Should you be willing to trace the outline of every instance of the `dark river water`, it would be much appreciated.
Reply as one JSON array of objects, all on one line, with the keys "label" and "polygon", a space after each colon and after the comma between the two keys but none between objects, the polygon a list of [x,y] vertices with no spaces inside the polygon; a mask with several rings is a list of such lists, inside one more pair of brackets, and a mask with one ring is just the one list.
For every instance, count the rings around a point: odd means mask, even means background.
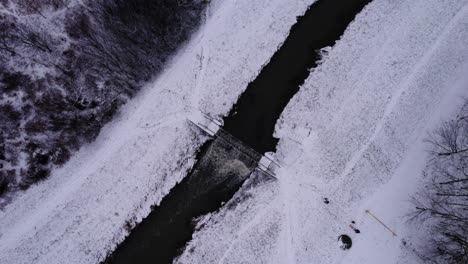
[{"label": "dark river water", "polygon": [[170,263],[187,241],[191,239],[194,227],[193,218],[215,211],[220,207],[222,202],[228,201],[235,193],[256,167],[261,155],[244,145],[221,130],[215,139],[206,143],[198,155],[197,163],[189,174],[181,183],[176,185],[157,207],[138,225],[132,230],[130,235],[123,241],[105,263]]},{"label": "dark river water", "polygon": [[[194,232],[194,218],[217,210],[234,195],[255,168],[260,157],[259,153],[274,151],[278,140],[272,136],[276,121],[289,101],[309,74],[309,70],[315,66],[319,57],[317,50],[334,44],[340,37],[348,25],[370,0],[319,0],[308,9],[304,16],[299,17],[283,45],[273,56],[269,64],[265,66],[257,78],[249,85],[225,121],[224,129],[234,136],[224,133],[206,143],[198,154],[197,163],[187,177],[173,188],[157,207],[139,224],[132,230],[130,234],[103,263],[170,263],[179,254]],[[244,144],[234,138],[240,139]]]},{"label": "dark river water", "polygon": [[289,35],[282,46],[274,55],[255,80],[249,84],[246,90],[242,95],[228,117],[224,121],[224,129],[256,150],[261,153],[275,150],[278,139],[273,137],[274,127],[281,113],[289,101],[299,89],[309,74],[309,70],[315,67],[320,55],[316,51],[328,46],[333,46],[344,32],[348,25],[370,0],[319,0],[310,7],[304,16],[298,18],[298,22],[292,27]]}]

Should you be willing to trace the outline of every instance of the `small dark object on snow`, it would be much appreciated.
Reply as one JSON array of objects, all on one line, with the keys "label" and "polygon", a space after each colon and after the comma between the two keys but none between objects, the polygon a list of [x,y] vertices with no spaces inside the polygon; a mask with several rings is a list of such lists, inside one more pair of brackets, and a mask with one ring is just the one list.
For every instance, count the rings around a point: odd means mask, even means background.
[{"label": "small dark object on snow", "polygon": [[355,223],[354,219],[353,221],[351,221],[352,224],[356,224]]},{"label": "small dark object on snow", "polygon": [[360,233],[360,230],[356,228],[351,224],[348,226],[352,229],[354,229],[352,230],[356,233]]},{"label": "small dark object on snow", "polygon": [[329,204],[331,202],[327,199],[329,198],[324,198],[324,202],[325,204]]},{"label": "small dark object on snow", "polygon": [[347,250],[351,248],[352,244],[352,239],[347,235],[343,234],[338,237],[338,241],[340,242],[340,248],[344,250]]}]

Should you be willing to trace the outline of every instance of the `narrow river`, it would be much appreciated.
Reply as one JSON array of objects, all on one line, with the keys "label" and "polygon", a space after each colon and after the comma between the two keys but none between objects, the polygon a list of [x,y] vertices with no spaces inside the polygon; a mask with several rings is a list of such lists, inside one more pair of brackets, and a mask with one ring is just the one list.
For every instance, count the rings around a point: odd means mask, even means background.
[{"label": "narrow river", "polygon": [[255,80],[250,83],[225,121],[224,129],[256,150],[261,153],[275,150],[278,139],[273,137],[274,127],[277,120],[289,101],[299,89],[309,74],[309,70],[315,67],[320,57],[317,51],[328,46],[333,46],[343,33],[349,24],[370,0],[319,0],[310,7],[303,17],[299,17],[298,22],[292,27],[289,35],[281,47],[274,55]]},{"label": "narrow river", "polygon": [[319,57],[317,50],[334,44],[340,37],[348,25],[370,0],[320,0],[313,4],[291,29],[290,34],[282,46],[273,56],[269,64],[265,66],[257,78],[249,85],[225,121],[224,129],[244,143],[239,142],[228,135],[222,135],[206,143],[198,154],[197,163],[187,177],[172,189],[169,195],[164,198],[159,206],[152,211],[149,216],[133,229],[130,234],[103,263],[171,263],[173,259],[190,239],[194,231],[193,218],[218,210],[224,202],[230,199],[255,168],[261,153],[275,150],[278,139],[272,137],[275,124],[284,108],[297,91],[309,74],[309,70],[315,66]]}]

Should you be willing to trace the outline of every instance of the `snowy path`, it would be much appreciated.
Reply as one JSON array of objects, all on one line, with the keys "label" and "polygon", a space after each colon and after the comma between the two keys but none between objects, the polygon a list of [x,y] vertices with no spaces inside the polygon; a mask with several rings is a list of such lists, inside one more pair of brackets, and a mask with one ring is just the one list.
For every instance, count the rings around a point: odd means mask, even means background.
[{"label": "snowy path", "polygon": [[[295,17],[303,13],[312,0],[291,2],[279,0],[269,1],[212,1],[213,8],[208,11],[210,16],[191,42],[177,55],[163,73],[149,85],[131,102],[123,108],[119,117],[104,128],[96,142],[85,147],[64,166],[55,170],[50,178],[20,194],[0,214],[0,263],[96,263],[104,259],[107,253],[128,234],[128,227],[133,225],[148,214],[152,205],[158,204],[174,185],[183,178],[194,163],[195,151],[206,139],[190,127],[185,119],[195,107],[214,116],[225,115],[246,87],[285,39],[291,26],[295,21]],[[201,65],[198,53],[203,50]]]},{"label": "snowy path", "polygon": [[[225,208],[218,214],[210,216],[210,221],[196,236],[180,259],[179,263],[207,263],[207,255],[211,256],[210,261],[217,262],[225,249],[235,247],[238,251],[225,253],[224,263],[343,263],[418,263],[417,259],[401,244],[401,238],[412,237],[412,231],[407,225],[404,215],[411,206],[408,202],[419,184],[423,184],[421,171],[425,163],[425,146],[422,139],[443,117],[454,113],[468,94],[468,1],[412,0],[399,1],[374,0],[350,26],[344,35],[323,59],[323,64],[313,70],[301,89],[289,103],[277,125],[276,136],[281,138],[277,155],[288,165],[278,174],[278,182],[257,188],[252,196],[236,205],[234,209]],[[252,211],[270,208],[266,215],[262,214],[264,228],[254,225],[242,241],[231,239],[238,235],[238,225],[232,225],[236,221],[247,225],[250,213],[237,209],[247,207]],[[353,240],[353,249],[343,252],[336,243],[340,234],[349,234]],[[396,238],[374,219],[364,212],[368,209],[399,234]],[[309,129],[312,133],[299,144],[293,135]],[[361,233],[356,235],[348,226],[354,220]],[[270,240],[253,240],[268,235]],[[331,203],[325,204],[322,198],[328,198]],[[220,248],[213,243],[224,245]]]}]

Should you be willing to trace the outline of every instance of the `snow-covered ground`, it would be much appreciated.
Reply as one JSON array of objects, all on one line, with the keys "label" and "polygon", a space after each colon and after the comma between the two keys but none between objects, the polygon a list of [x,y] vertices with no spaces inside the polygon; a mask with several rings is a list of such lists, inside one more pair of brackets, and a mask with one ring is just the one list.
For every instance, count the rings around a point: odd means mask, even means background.
[{"label": "snow-covered ground", "polygon": [[[321,65],[313,71],[300,90],[289,103],[276,127],[276,136],[281,138],[276,156],[284,165],[278,173],[278,180],[253,186],[248,182],[232,201],[219,211],[204,218],[188,247],[177,262],[185,263],[421,263],[412,250],[415,227],[408,224],[406,215],[411,208],[410,198],[424,182],[422,171],[426,163],[426,146],[423,140],[431,130],[438,126],[441,120],[456,114],[468,92],[468,0],[374,0],[356,19],[335,46],[327,50]],[[353,247],[348,252],[340,249],[336,239],[342,234],[349,234],[353,240]],[[371,212],[395,232],[396,237],[365,211]],[[352,220],[361,233],[357,235],[349,226]],[[323,198],[329,198],[330,204],[323,203]]]},{"label": "snow-covered ground", "polygon": [[127,227],[139,221],[149,213],[151,205],[158,204],[173,186],[185,176],[187,171],[193,165],[196,149],[207,139],[186,123],[186,118],[197,108],[213,116],[226,115],[249,82],[254,78],[285,39],[297,16],[302,15],[313,0],[295,1],[273,0],[212,1],[205,24],[160,76],[143,90],[135,99],[123,108],[119,117],[104,128],[97,141],[83,148],[63,167],[54,171],[50,178],[20,194],[0,214],[0,263],[98,263],[128,234]]},{"label": "snow-covered ground", "polygon": [[[278,173],[278,180],[259,183],[253,177],[236,196],[217,213],[205,217],[198,232],[178,262],[189,263],[418,263],[418,259],[411,251],[413,233],[404,216],[410,207],[409,198],[423,181],[421,173],[426,161],[424,137],[443,118],[454,114],[462,102],[461,95],[468,95],[468,6],[468,0],[374,0],[351,25],[342,38],[325,56],[321,65],[313,71],[299,92],[289,104],[278,123],[276,135],[281,138],[276,155],[284,165]],[[291,26],[313,0],[295,1],[276,0],[213,1],[206,23],[160,76],[123,109],[121,115],[104,129],[96,142],[84,148],[67,164],[54,172],[51,178],[19,195],[0,215],[0,263],[97,263],[128,234],[127,223],[139,222],[186,173],[193,164],[196,149],[207,139],[186,123],[185,118],[197,108],[214,116],[225,115],[239,96],[286,37]],[[350,234],[354,246],[348,251],[342,251],[336,242],[340,234]],[[395,237],[364,211],[369,210],[397,233]],[[353,219],[362,233],[356,235],[348,226]],[[330,204],[323,203],[323,198],[329,198]],[[402,239],[409,241],[404,247]]]}]

